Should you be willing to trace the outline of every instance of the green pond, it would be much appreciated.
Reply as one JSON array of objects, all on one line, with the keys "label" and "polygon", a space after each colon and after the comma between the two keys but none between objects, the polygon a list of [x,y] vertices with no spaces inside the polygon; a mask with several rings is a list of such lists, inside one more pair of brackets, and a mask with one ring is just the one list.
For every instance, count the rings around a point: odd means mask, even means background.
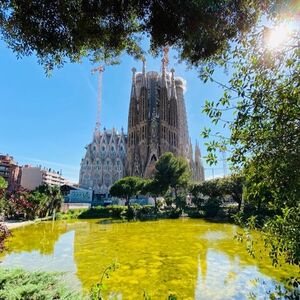
[{"label": "green pond", "polygon": [[28,270],[57,271],[65,272],[63,279],[68,285],[77,290],[88,292],[93,284],[99,281],[104,269],[116,260],[119,266],[104,283],[108,286],[107,294],[117,295],[118,299],[143,299],[144,291],[153,299],[166,299],[170,293],[175,293],[178,299],[246,299],[254,295],[259,299],[268,299],[268,293],[285,278],[296,274],[299,270],[286,265],[277,268],[273,267],[266,253],[258,251],[264,248],[260,244],[255,245],[260,257],[254,258],[247,253],[245,244],[238,242],[234,238],[238,228],[233,225],[207,222],[203,220],[183,219],[146,222],[130,222],[121,223],[102,220],[87,220],[43,222],[21,228],[15,229],[9,242],[7,252],[1,254],[2,267],[11,268],[19,267]]}]

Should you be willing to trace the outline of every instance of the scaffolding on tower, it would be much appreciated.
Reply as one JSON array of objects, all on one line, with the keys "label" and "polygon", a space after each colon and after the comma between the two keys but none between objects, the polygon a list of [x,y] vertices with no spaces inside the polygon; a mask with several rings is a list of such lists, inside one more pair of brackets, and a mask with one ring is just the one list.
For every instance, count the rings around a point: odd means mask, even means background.
[{"label": "scaffolding on tower", "polygon": [[101,113],[102,95],[102,78],[103,76],[104,68],[103,66],[99,66],[91,70],[92,74],[98,73],[98,85],[97,104],[97,111],[96,122],[95,131],[100,131],[101,121]]}]

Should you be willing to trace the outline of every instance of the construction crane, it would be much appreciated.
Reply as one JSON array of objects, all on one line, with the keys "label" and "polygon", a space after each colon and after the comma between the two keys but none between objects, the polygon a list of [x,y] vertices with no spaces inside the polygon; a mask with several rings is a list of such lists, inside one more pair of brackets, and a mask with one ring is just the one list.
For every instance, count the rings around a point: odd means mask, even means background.
[{"label": "construction crane", "polygon": [[98,73],[98,86],[97,105],[97,111],[96,122],[95,131],[100,131],[101,121],[100,123],[101,111],[102,92],[102,79],[104,70],[105,70],[103,66],[99,66],[91,70],[92,75],[93,74]]},{"label": "construction crane", "polygon": [[227,163],[226,150],[224,149],[221,150],[222,155],[223,167],[223,177],[226,177],[227,175]]}]

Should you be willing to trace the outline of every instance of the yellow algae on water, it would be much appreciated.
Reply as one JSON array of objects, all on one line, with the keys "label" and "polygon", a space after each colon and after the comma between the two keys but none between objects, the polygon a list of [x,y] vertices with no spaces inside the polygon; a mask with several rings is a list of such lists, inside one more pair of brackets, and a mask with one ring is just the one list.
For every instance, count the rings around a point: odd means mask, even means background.
[{"label": "yellow algae on water", "polygon": [[120,267],[109,273],[109,278],[104,278],[107,288],[107,295],[117,294],[120,299],[143,299],[143,294],[151,295],[151,299],[167,299],[170,291],[177,295],[178,299],[246,299],[253,294],[258,298],[264,298],[269,290],[273,290],[283,277],[296,275],[299,270],[287,265],[275,268],[264,251],[261,241],[256,246],[258,251],[263,250],[264,255],[260,258],[253,258],[247,253],[245,245],[234,240],[237,229],[234,225],[213,223],[202,220],[180,219],[148,222],[110,223],[103,224],[98,220],[45,222],[22,228],[15,229],[9,242],[7,252],[3,253],[1,258],[3,267],[20,267],[30,270],[61,271],[66,272],[68,284],[88,292],[93,284],[99,282],[104,270],[115,261]]}]

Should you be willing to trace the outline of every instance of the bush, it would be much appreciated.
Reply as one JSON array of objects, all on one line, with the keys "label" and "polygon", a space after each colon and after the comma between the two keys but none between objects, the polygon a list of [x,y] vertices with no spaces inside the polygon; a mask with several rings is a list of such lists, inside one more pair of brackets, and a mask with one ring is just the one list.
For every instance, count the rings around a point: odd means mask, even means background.
[{"label": "bush", "polygon": [[204,212],[201,210],[196,209],[198,208],[190,208],[184,211],[187,213],[188,217],[193,218],[203,218],[204,216]]},{"label": "bush", "polygon": [[27,300],[34,299],[43,299],[47,300],[54,299],[64,299],[75,300],[83,299],[79,294],[69,291],[61,282],[60,277],[58,273],[34,272],[32,273],[21,270],[12,270],[4,269],[0,268],[0,299],[18,300],[19,299]]},{"label": "bush", "polygon": [[96,206],[98,207],[93,207],[80,213],[78,216],[79,219],[108,218],[122,218],[126,212],[127,211],[127,207],[123,206],[106,206],[108,207]]},{"label": "bush", "polygon": [[6,225],[0,223],[0,251],[1,253],[4,249],[5,251],[5,241],[10,235],[11,237],[11,234],[9,230]]},{"label": "bush", "polygon": [[166,213],[167,217],[168,218],[172,219],[176,219],[180,217],[182,213],[182,211],[178,209],[173,209],[171,210]]},{"label": "bush", "polygon": [[203,207],[203,209],[205,213],[205,217],[211,218],[209,217],[215,217],[217,214],[220,208],[220,204],[221,204],[219,200],[217,199],[212,198],[212,199],[207,200]]},{"label": "bush", "polygon": [[90,219],[103,218],[107,218],[111,217],[109,209],[109,207],[103,207],[99,206],[97,207],[93,207],[85,211],[84,211],[78,215],[78,218],[81,219]]},{"label": "bush", "polygon": [[127,209],[125,206],[119,206],[115,205],[117,206],[107,206],[107,207],[109,210],[110,214],[112,218],[122,218],[123,215]]},{"label": "bush", "polygon": [[88,210],[85,208],[81,208],[83,209],[71,209],[66,212],[67,213],[62,212],[58,212],[56,215],[56,220],[61,220],[76,219],[80,216],[79,215]]},{"label": "bush", "polygon": [[155,206],[146,205],[141,207],[136,210],[136,218],[140,220],[144,220],[157,218],[156,217]]}]

